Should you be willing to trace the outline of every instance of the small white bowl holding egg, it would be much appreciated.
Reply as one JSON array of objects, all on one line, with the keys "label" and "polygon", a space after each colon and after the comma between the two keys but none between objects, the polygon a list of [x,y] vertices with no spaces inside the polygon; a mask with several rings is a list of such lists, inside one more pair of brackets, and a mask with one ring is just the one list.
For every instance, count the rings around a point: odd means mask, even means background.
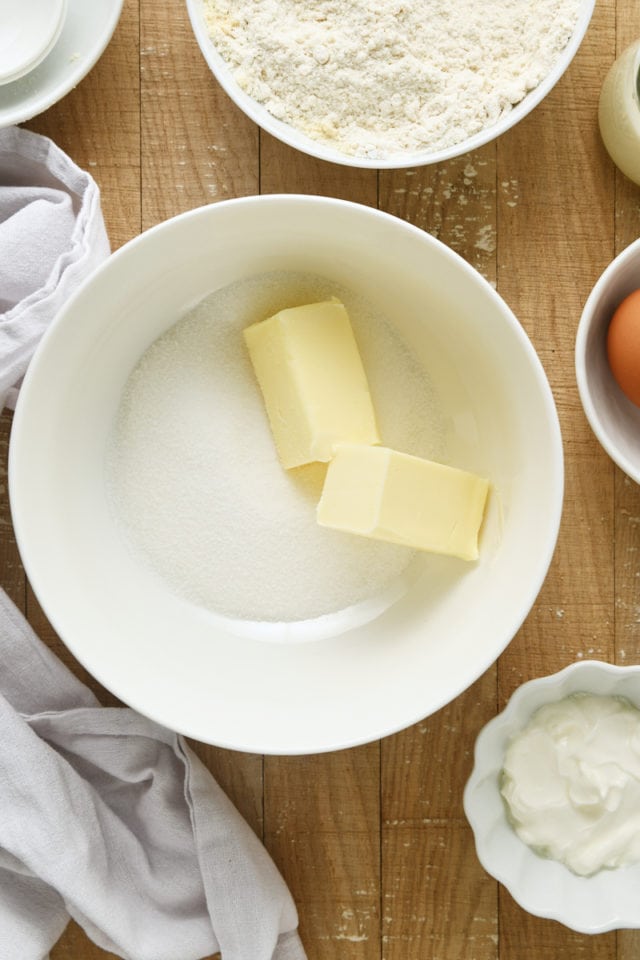
[{"label": "small white bowl holding egg", "polygon": [[595,284],[584,306],[578,327],[575,346],[575,367],[577,384],[585,414],[595,435],[612,460],[636,483],[640,483],[640,293],[640,244],[639,239],[630,244],[608,265]]},{"label": "small white bowl holding egg", "polygon": [[[145,715],[199,740],[258,753],[316,753],[374,740],[421,720],[467,688],[503,651],[531,609],[553,556],[563,506],[563,455],[557,412],[543,367],[523,328],[493,287],[447,246],[405,221],[358,204],[317,196],[269,195],[230,200],[187,212],[150,230],[116,252],[67,304],[42,341],[22,387],[15,416],[10,453],[10,496],[16,536],[29,579],[51,622],[71,651],[104,686]],[[283,310],[335,297],[347,307],[366,371],[383,447],[487,478],[490,488],[475,559],[439,555],[322,526],[315,520],[324,463],[286,470],[279,462],[242,332]],[[328,363],[329,391],[335,379]]]},{"label": "small white bowl holding egg", "polygon": [[640,928],[640,806],[638,802],[640,757],[640,666],[617,666],[598,661],[577,661],[555,674],[528,681],[516,689],[503,711],[482,729],[476,740],[473,770],[464,790],[464,810],[474,834],[477,855],[484,869],[505,886],[516,901],[531,914],[558,921],[581,933],[596,934],[615,929]]}]

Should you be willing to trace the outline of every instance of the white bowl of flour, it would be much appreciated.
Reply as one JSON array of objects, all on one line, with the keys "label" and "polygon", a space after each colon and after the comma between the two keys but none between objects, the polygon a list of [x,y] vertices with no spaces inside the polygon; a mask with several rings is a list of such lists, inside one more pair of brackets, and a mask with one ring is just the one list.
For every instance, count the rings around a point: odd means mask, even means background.
[{"label": "white bowl of flour", "polygon": [[[14,422],[10,460],[10,494],[16,535],[30,581],[51,622],[77,659],[105,686],[142,713],[202,741],[260,753],[312,753],[370,741],[419,721],[467,688],[501,653],[529,612],[548,569],[556,540],[562,504],[563,462],[557,414],[544,371],[522,327],[492,287],[460,257],[434,238],[403,221],[365,206],[327,198],[273,195],[226,201],[183,214],[143,234],[115,253],[66,306],[43,340],[24,382]],[[329,293],[341,296],[350,310],[384,441],[406,452],[434,458],[490,478],[491,493],[476,563],[427,554],[323,528],[314,521],[320,481],[314,467],[285,472],[279,465],[242,337],[243,326],[284,307]]]},{"label": "white bowl of flour", "polygon": [[320,0],[310,4],[276,0],[186,0],[197,42],[215,77],[238,106],[266,131],[293,147],[321,159],[359,167],[396,168],[433,163],[466,153],[499,136],[529,113],[557,83],[577,52],[593,14],[594,0],[405,0],[352,0],[342,3]]}]

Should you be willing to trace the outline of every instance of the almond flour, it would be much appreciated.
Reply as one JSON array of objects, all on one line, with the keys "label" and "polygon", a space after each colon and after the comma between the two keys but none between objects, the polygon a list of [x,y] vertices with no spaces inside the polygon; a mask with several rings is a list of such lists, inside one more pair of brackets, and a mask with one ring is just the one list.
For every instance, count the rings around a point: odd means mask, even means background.
[{"label": "almond flour", "polygon": [[203,0],[204,17],[212,40],[240,87],[273,115],[314,140],[348,155],[382,160],[401,153],[448,148],[489,127],[506,114],[547,76],[575,30],[582,0],[315,0]]}]

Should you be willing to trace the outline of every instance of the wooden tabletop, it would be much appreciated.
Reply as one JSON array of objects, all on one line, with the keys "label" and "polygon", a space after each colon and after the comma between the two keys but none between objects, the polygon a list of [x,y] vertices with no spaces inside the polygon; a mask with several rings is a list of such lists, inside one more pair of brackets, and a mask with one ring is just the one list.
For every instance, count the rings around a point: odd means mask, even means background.
[{"label": "wooden tabletop", "polygon": [[[587,657],[625,664],[640,663],[640,488],[625,478],[598,445],[583,415],[574,377],[574,340],[581,309],[593,283],[615,254],[640,235],[640,190],[616,171],[598,139],[597,104],[601,83],[613,59],[640,34],[639,0],[597,0],[595,14],[579,53],[559,84],[533,113],[497,141],[469,155],[431,167],[394,171],[358,170],[312,160],[264,134],[236,108],[212,78],[192,34],[183,0],[128,0],[112,42],[95,68],[67,98],[25,126],[49,136],[97,180],[113,249],[160,221],[201,204],[262,192],[306,192],[340,197],[379,207],[423,228],[454,248],[493,283],[531,336],[550,380],[562,425],[566,465],[566,498],[559,540],[549,574],[529,617],[498,662],[453,703],[408,730],[366,746],[325,755],[292,758],[255,756],[196,744],[197,751],[270,850],[299,906],[300,929],[310,960],[530,960],[561,957],[628,960],[640,955],[640,933],[626,931],[588,937],[526,914],[478,864],[461,801],[477,733],[522,682]],[[1,583],[44,639],[108,703],[115,702],[76,665],[45,620],[20,566],[6,501],[6,460],[11,414],[2,415]],[[96,960],[107,957],[72,923],[52,953],[52,960]]]}]

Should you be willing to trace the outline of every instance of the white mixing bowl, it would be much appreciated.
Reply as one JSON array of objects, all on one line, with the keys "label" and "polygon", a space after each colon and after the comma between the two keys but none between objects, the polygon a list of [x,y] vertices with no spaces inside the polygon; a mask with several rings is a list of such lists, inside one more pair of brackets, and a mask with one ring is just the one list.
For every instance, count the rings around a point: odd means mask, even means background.
[{"label": "white mixing bowl", "polygon": [[[491,125],[446,148],[398,152],[386,157],[353,156],[310,137],[292,125],[278,119],[261,103],[246,93],[238,83],[232,70],[220,55],[211,39],[205,20],[202,0],[186,0],[189,16],[198,45],[212,73],[228,95],[241,110],[264,130],[283,142],[311,156],[347,166],[379,169],[388,168],[397,169],[432,164],[463,155],[497,138],[529,114],[547,95],[557,83],[570,65],[578,50],[592,18],[596,0],[581,0],[576,26],[572,35],[545,78],[509,111]],[[531,17],[537,16],[533,3]],[[457,64],[452,64],[453,74]]]},{"label": "white mixing bowl", "polygon": [[[47,615],[69,649],[99,681],[127,703],[169,727],[206,742],[261,753],[314,753],[370,741],[408,726],[438,709],[470,685],[503,651],[530,610],[546,574],[557,538],[563,494],[562,446],[554,402],[540,360],[515,317],[487,281],[445,245],[404,221],[361,205],[319,197],[269,195],[232,200],[193,210],[151,229],[116,252],[76,294],[49,329],[28,371],[15,416],[10,454],[10,494],[16,534],[28,576]],[[490,478],[492,491],[477,564],[422,554],[403,595],[355,621],[343,610],[319,623],[261,624],[230,621],[179,598],[132,556],[114,522],[105,482],[105,450],[126,379],[145,349],[203,296],[240,278],[275,270],[313,272],[362,294],[393,322],[431,378],[447,423],[449,461]]]}]

